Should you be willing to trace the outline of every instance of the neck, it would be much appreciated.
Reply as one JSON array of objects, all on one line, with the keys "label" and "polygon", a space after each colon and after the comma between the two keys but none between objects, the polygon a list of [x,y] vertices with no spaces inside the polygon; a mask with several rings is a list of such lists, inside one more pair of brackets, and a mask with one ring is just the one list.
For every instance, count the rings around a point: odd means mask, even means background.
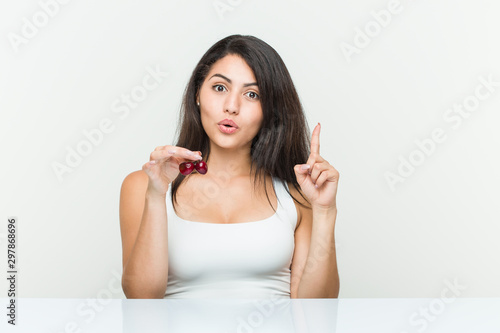
[{"label": "neck", "polygon": [[207,161],[208,169],[207,175],[209,175],[213,178],[228,180],[244,177],[250,177],[250,169],[251,161],[250,148],[228,149],[217,147],[212,147]]}]

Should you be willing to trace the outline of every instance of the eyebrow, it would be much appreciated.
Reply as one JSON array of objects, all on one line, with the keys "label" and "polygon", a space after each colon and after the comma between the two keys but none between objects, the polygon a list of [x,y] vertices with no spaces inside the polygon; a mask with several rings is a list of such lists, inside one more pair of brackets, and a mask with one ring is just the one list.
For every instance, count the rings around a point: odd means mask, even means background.
[{"label": "eyebrow", "polygon": [[[209,80],[214,77],[220,77],[227,81],[227,82],[231,84],[232,83],[231,79],[230,79],[225,76],[221,74],[215,73],[217,74],[212,75]],[[247,83],[243,85],[243,87],[254,86],[252,85],[258,86],[257,82],[253,82],[251,83]]]}]

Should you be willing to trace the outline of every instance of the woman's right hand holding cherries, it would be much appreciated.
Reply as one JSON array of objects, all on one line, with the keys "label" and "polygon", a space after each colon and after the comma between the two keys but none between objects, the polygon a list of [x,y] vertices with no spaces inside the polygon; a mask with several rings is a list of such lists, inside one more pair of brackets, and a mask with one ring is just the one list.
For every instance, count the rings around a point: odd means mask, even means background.
[{"label": "woman's right hand holding cherries", "polygon": [[169,185],[179,174],[179,167],[181,163],[202,160],[201,153],[200,151],[194,152],[182,147],[167,145],[157,147],[150,155],[150,161],[143,165],[142,169],[149,177],[149,181],[147,191],[151,194],[165,196]]}]

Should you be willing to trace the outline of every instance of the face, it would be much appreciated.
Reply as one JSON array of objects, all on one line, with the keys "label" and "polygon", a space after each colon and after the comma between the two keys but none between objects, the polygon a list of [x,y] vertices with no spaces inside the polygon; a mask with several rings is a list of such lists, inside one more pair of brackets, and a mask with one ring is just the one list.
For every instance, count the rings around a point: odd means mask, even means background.
[{"label": "face", "polygon": [[[241,57],[236,55],[227,55],[213,64],[200,89],[197,99],[199,103],[202,124],[212,144],[225,148],[250,148],[253,139],[260,129],[263,118],[259,91],[253,71]],[[219,127],[218,123],[225,119],[232,119],[238,127],[232,134],[224,133]]]}]

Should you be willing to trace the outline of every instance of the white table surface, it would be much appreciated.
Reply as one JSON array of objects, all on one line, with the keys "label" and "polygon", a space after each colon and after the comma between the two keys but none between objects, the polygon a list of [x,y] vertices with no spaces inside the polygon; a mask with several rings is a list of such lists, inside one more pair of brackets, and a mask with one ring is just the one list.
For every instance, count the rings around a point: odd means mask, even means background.
[{"label": "white table surface", "polygon": [[220,333],[231,332],[253,333],[258,332],[309,332],[313,333],[330,332],[342,333],[349,332],[419,333],[424,332],[491,332],[500,333],[500,298],[458,298],[449,300],[422,298],[392,298],[370,299],[359,298],[341,299],[297,299],[275,300],[257,299],[253,300],[243,299],[92,299],[16,298],[16,326],[8,324],[7,307],[9,298],[0,298],[2,305],[0,332],[72,333],[81,332],[140,332],[151,333],[160,332],[177,333],[216,332]]}]

